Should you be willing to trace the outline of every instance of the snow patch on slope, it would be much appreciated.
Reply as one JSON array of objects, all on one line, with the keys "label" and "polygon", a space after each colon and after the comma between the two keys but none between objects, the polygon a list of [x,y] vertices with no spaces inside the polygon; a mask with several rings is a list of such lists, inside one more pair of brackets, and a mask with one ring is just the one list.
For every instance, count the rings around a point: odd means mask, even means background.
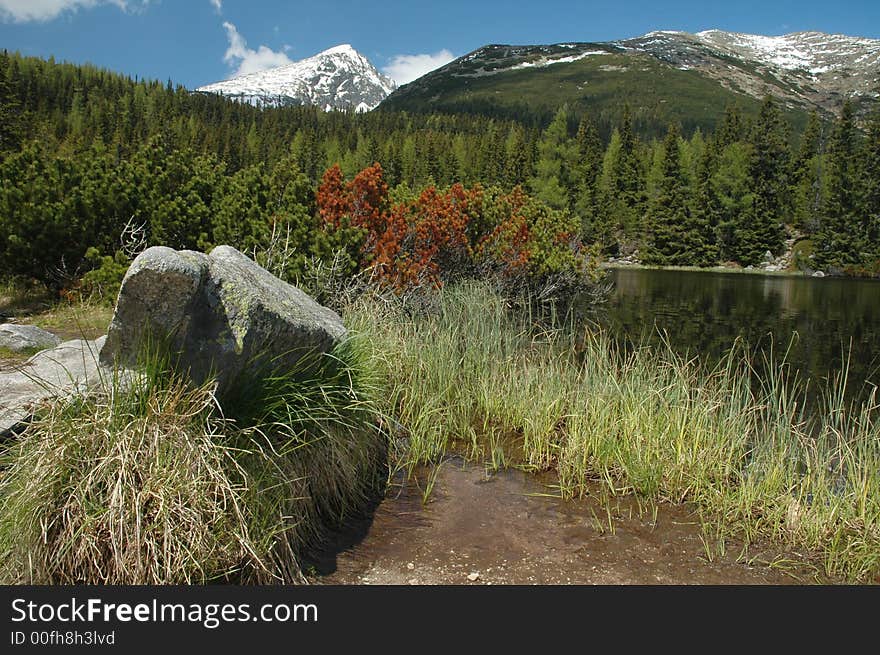
[{"label": "snow patch on slope", "polygon": [[[538,60],[522,62],[511,67],[507,70],[538,67],[544,67],[555,64],[566,63],[571,63],[589,56],[602,55],[610,54],[608,52],[601,50],[582,52],[580,54],[555,58],[544,57]],[[572,47],[567,45],[564,47]],[[500,70],[496,72],[502,72]]]},{"label": "snow patch on slope", "polygon": [[865,66],[877,65],[880,61],[880,40],[812,32],[801,32],[778,36],[766,36],[709,30],[694,35],[702,42],[708,45],[733,50],[758,62],[770,64],[786,70],[805,70],[814,75],[819,75],[850,66],[855,63]]}]

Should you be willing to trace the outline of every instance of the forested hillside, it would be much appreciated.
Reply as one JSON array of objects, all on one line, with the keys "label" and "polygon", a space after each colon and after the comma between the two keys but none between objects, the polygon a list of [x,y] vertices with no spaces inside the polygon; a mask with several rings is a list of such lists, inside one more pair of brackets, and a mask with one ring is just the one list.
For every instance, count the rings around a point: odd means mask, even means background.
[{"label": "forested hillside", "polygon": [[[880,120],[857,126],[848,107],[834,125],[812,116],[803,134],[794,134],[773,100],[767,98],[754,118],[731,104],[714,134],[671,124],[665,139],[650,139],[632,125],[640,100],[635,96],[605,139],[591,113],[560,107],[544,128],[471,115],[325,112],[308,107],[261,109],[153,81],[139,81],[92,67],[57,63],[3,52],[0,65],[0,275],[32,277],[59,289],[72,287],[88,270],[124,271],[127,241],[142,237],[145,243],[200,249],[226,242],[252,253],[269,252],[283,234],[290,251],[285,262],[290,276],[301,274],[308,261],[347,254],[350,270],[372,266],[385,257],[387,279],[443,282],[438,270],[460,261],[463,251],[470,266],[495,247],[494,266],[525,259],[531,272],[567,266],[561,253],[583,253],[591,243],[607,255],[636,253],[643,263],[707,266],[727,262],[750,266],[784,250],[786,239],[803,239],[799,264],[807,268],[867,275],[880,272]],[[370,191],[370,215],[359,213],[358,189]]]}]

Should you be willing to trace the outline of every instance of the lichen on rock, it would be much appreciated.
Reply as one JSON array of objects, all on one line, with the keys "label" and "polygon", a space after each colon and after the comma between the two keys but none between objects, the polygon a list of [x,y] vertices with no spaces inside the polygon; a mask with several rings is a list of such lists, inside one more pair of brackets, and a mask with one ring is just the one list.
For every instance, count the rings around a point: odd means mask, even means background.
[{"label": "lichen on rock", "polygon": [[347,335],[340,317],[334,311],[320,305],[299,289],[277,278],[231,246],[217,246],[209,255],[160,247],[149,248],[133,262],[123,281],[106,344],[101,353],[102,363],[135,364],[147,340],[166,344],[178,359],[178,366],[198,382],[215,376],[222,388],[256,369],[282,371],[307,354],[329,351]]}]

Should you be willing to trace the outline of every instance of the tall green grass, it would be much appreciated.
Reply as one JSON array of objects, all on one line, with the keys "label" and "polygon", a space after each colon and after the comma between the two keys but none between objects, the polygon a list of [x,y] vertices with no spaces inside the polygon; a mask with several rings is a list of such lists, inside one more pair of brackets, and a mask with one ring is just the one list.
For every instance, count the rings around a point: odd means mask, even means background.
[{"label": "tall green grass", "polygon": [[562,496],[633,494],[649,503],[689,503],[702,519],[707,557],[722,552],[735,540],[748,556],[754,544],[769,545],[828,576],[868,582],[880,574],[880,424],[875,394],[858,403],[847,401],[845,372],[821,391],[818,408],[809,408],[805,386],[783,364],[752,367],[753,354],[738,346],[712,370],[663,348],[623,349],[601,331],[511,305],[483,284],[461,283],[416,306],[366,294],[345,310],[354,337],[329,354],[305,357],[291,370],[265,369],[218,398],[213,384],[196,386],[175,374],[167,359],[146,357],[138,375],[112,375],[99,394],[44,405],[21,436],[7,445],[0,461],[0,581],[8,583],[90,583],[301,582],[299,562],[305,550],[320,543],[326,531],[358,510],[387,481],[385,464],[412,471],[456,451],[495,468],[511,466],[555,472]]},{"label": "tall green grass", "polygon": [[806,412],[806,389],[782,363],[760,367],[771,372],[757,379],[748,352],[738,346],[713,370],[677,355],[670,348],[622,350],[605,334],[589,327],[545,327],[549,322],[511,311],[504,300],[480,284],[464,284],[443,290],[434,314],[409,315],[390,304],[364,300],[350,312],[349,321],[373,346],[369,367],[380,375],[386,390],[381,396],[383,414],[395,417],[409,437],[409,449],[401,465],[412,468],[454,449],[494,466],[512,465],[556,472],[564,496],[633,494],[652,502],[691,502],[703,517],[710,556],[735,538],[749,546],[756,541],[769,542],[784,552],[795,552],[825,574],[862,582],[880,574],[880,423],[874,395],[858,405],[844,401],[845,378],[831,382],[817,410]]},{"label": "tall green grass", "polygon": [[44,404],[21,436],[4,451],[0,465],[0,581],[10,583],[65,584],[87,583],[132,584],[200,583],[218,581],[271,583],[302,581],[299,562],[304,550],[319,540],[324,531],[360,507],[383,480],[385,449],[358,343],[346,341],[331,353],[302,358],[295,367],[250,380],[246,389],[219,402],[212,382],[197,386],[175,374],[169,358],[147,353],[135,374],[110,374],[101,391],[90,396]]}]

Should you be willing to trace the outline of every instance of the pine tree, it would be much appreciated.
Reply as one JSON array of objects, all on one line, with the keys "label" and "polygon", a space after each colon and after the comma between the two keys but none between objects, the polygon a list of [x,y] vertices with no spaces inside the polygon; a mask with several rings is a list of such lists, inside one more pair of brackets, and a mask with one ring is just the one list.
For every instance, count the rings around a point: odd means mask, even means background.
[{"label": "pine tree", "polygon": [[737,232],[743,216],[749,211],[753,201],[749,172],[750,146],[742,142],[734,142],[720,150],[716,144],[712,147],[717,160],[711,177],[711,192],[718,200],[718,219],[716,233],[719,259],[726,262],[743,261],[737,237]]},{"label": "pine tree", "polygon": [[641,232],[641,220],[644,209],[645,196],[644,179],[638,149],[638,142],[633,132],[629,106],[625,105],[618,133],[619,147],[611,160],[611,167],[608,186],[607,207],[610,220],[614,221],[618,235],[618,240],[632,242]]},{"label": "pine tree", "polygon": [[868,266],[874,274],[880,273],[880,266],[878,262],[880,258],[880,110],[873,115],[869,125],[868,137],[865,147],[862,181],[864,188],[864,215],[866,223],[866,243],[865,248],[868,252],[869,261]]},{"label": "pine tree", "polygon": [[232,244],[243,252],[252,253],[263,249],[268,244],[270,227],[268,206],[270,201],[267,176],[263,164],[256,164],[239,171],[224,180],[213,204],[212,211],[214,216],[212,238],[214,244]]},{"label": "pine tree", "polygon": [[568,134],[568,108],[564,106],[557,111],[553,120],[543,133],[538,145],[538,158],[535,165],[535,174],[529,181],[529,186],[536,197],[554,209],[568,209],[571,202],[570,190],[573,185],[571,178],[577,158],[576,146]]},{"label": "pine tree", "polygon": [[821,268],[833,267],[839,269],[860,265],[862,261],[862,251],[867,245],[861,214],[863,190],[859,173],[858,161],[859,151],[852,105],[848,100],[844,105],[829,144],[827,181],[828,195],[824,208],[822,224],[817,238],[816,262]]},{"label": "pine tree", "polygon": [[609,246],[610,236],[602,209],[599,184],[603,166],[604,150],[595,124],[588,114],[584,114],[579,125],[576,140],[579,163],[577,170],[579,181],[575,211],[582,219],[582,235],[585,241],[590,243],[599,242],[604,248]]},{"label": "pine tree", "polygon": [[511,126],[505,143],[505,158],[503,182],[505,187],[509,189],[525,183],[528,177],[529,167],[528,148],[525,137],[525,132],[521,126],[515,124]]},{"label": "pine tree", "polygon": [[679,128],[674,124],[670,124],[663,145],[663,155],[656,196],[649,201],[646,219],[647,243],[643,258],[646,263],[662,265],[694,265],[702,262],[705,237],[691,210],[688,185],[682,167]]},{"label": "pine tree", "polygon": [[711,266],[719,263],[720,253],[718,241],[718,231],[721,220],[721,207],[713,178],[717,164],[717,155],[715,147],[704,147],[701,154],[694,180],[693,204],[691,210],[694,229],[701,236],[698,247],[694,251],[692,264],[698,266]]},{"label": "pine tree", "polygon": [[810,114],[805,131],[801,138],[800,146],[792,168],[792,201],[793,221],[797,227],[811,234],[817,229],[822,201],[822,126],[818,115],[815,111]]},{"label": "pine tree", "polygon": [[506,136],[499,133],[499,127],[493,120],[486,131],[482,134],[478,151],[479,165],[479,179],[486,180],[499,181],[504,178],[506,161],[505,144]]},{"label": "pine tree", "polygon": [[18,150],[22,139],[22,123],[20,103],[11,83],[5,77],[8,66],[8,57],[4,51],[0,64],[0,153]]},{"label": "pine tree", "polygon": [[743,264],[753,265],[761,262],[768,251],[772,255],[780,254],[784,246],[784,223],[789,210],[788,185],[788,171],[790,155],[785,131],[781,116],[771,96],[767,96],[762,104],[757,121],[753,127],[750,140],[751,150],[749,169],[752,202],[741,217],[735,231],[739,261]]},{"label": "pine tree", "polygon": [[719,152],[731,144],[743,140],[744,136],[744,124],[741,107],[737,104],[730,104],[725,108],[725,112],[720,127],[716,130],[715,137],[715,142]]}]

